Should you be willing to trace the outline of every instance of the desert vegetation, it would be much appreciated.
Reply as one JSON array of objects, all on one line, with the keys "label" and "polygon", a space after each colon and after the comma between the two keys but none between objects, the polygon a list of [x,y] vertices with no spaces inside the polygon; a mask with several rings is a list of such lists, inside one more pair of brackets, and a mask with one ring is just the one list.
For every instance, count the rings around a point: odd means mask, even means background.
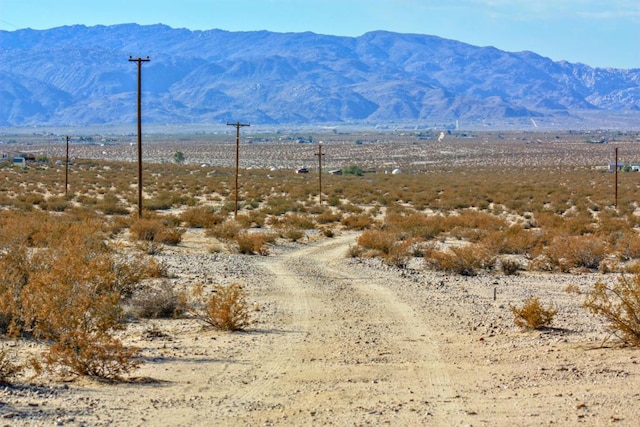
[{"label": "desert vegetation", "polygon": [[[60,155],[55,150],[23,169],[5,161],[0,170],[0,275],[0,328],[6,339],[35,339],[47,348],[18,365],[3,351],[0,355],[0,381],[12,380],[21,369],[117,379],[139,366],[138,350],[124,344],[120,337],[132,318],[192,318],[216,328],[234,331],[250,326],[249,296],[239,284],[224,286],[204,283],[186,291],[173,289],[169,275],[157,257],[168,247],[179,247],[187,230],[202,230],[209,251],[266,257],[275,243],[328,238],[343,230],[360,233],[348,254],[353,257],[377,259],[396,269],[431,269],[465,277],[479,274],[510,275],[527,272],[635,274],[611,288],[597,283],[587,295],[586,308],[611,321],[612,330],[626,343],[638,344],[637,272],[640,256],[637,174],[619,173],[617,206],[614,197],[614,175],[605,171],[612,147],[586,143],[587,136],[570,133],[561,135],[495,134],[452,135],[449,141],[436,141],[423,132],[410,135],[385,135],[356,144],[346,135],[324,135],[328,167],[345,167],[343,176],[325,175],[320,198],[316,174],[294,174],[291,165],[312,164],[313,153],[306,144],[258,142],[246,146],[249,166],[241,170],[239,214],[233,217],[234,174],[229,165],[229,146],[222,143],[206,145],[200,136],[190,143],[162,140],[151,143],[144,169],[144,215],[136,217],[136,165],[111,146],[102,147],[75,145],[68,190],[64,188],[64,167],[52,162]],[[534,329],[548,326],[555,314],[554,308],[541,306],[535,296],[513,310],[516,325]],[[636,135],[614,134],[629,156],[640,156]],[[393,168],[403,169],[401,174],[385,173]]]}]

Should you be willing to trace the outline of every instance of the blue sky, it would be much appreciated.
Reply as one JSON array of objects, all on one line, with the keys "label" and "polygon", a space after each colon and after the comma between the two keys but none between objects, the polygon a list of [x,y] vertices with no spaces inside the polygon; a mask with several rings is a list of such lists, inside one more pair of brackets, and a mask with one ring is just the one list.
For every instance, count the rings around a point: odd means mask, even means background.
[{"label": "blue sky", "polygon": [[598,67],[640,68],[640,0],[56,0],[0,0],[0,30],[11,31],[24,28],[45,29],[71,24],[106,25],[125,23],[153,24],[161,23],[177,28],[186,28],[194,30],[219,29],[234,31],[268,30],[278,32],[294,32],[311,31],[323,34],[355,36],[374,30],[427,34],[453,39],[480,46],[492,46],[509,51],[530,50],[555,60],[566,60]]}]

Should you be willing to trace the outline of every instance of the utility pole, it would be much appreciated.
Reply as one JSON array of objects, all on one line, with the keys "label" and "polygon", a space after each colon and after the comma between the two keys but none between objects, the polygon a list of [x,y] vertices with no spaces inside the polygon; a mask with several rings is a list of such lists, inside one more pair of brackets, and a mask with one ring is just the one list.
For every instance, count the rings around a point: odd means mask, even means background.
[{"label": "utility pole", "polygon": [[138,69],[137,82],[137,130],[138,134],[137,137],[138,159],[138,217],[142,218],[142,136],[141,113],[141,68],[143,62],[149,62],[150,60],[148,56],[144,59],[140,57],[138,58],[134,58],[130,55],[129,60],[131,62],[137,62]]},{"label": "utility pole", "polygon": [[68,176],[69,156],[69,143],[70,137],[66,135],[66,150],[65,171],[65,195],[67,195],[68,189]]},{"label": "utility pole", "polygon": [[618,163],[618,147],[615,147],[614,151],[615,155],[615,201],[614,206],[617,210],[618,204],[618,168],[619,170]]},{"label": "utility pole", "polygon": [[227,126],[236,126],[236,146],[235,169],[235,201],[234,220],[237,216],[238,208],[238,194],[239,188],[238,184],[239,164],[239,149],[240,131],[240,127],[250,126],[250,124],[244,124],[239,122],[231,123],[227,122]]},{"label": "utility pole", "polygon": [[319,203],[321,206],[323,201],[322,198],[322,156],[326,155],[322,152],[323,141],[319,141],[318,148],[318,153],[316,154],[318,157],[318,162],[319,166],[318,169],[319,173],[318,177],[319,183]]}]

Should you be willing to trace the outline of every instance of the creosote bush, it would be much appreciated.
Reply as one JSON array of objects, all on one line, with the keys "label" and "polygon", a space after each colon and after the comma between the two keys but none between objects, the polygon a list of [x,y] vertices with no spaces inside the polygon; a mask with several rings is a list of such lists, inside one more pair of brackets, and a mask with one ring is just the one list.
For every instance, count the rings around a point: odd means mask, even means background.
[{"label": "creosote bush", "polygon": [[193,294],[194,303],[190,304],[189,311],[199,320],[217,329],[228,331],[235,331],[242,330],[250,325],[250,320],[249,309],[246,298],[246,292],[240,284],[235,283],[226,286],[222,285],[216,285],[211,295],[205,297],[203,287],[199,286],[194,289]]},{"label": "creosote bush", "polygon": [[471,244],[463,246],[455,246],[442,251],[434,248],[427,248],[424,258],[427,265],[438,270],[455,273],[465,276],[475,276],[478,269],[490,269],[494,267],[496,259],[494,255],[483,246],[478,244]]},{"label": "creosote bush", "polygon": [[241,254],[251,255],[255,254],[264,255],[268,255],[268,251],[267,242],[271,240],[270,236],[264,233],[252,233],[245,231],[241,231],[236,237],[236,241],[238,245],[238,249]]},{"label": "creosote bush", "polygon": [[135,241],[151,242],[160,243],[171,245],[176,245],[181,242],[184,231],[172,224],[170,219],[154,218],[146,218],[142,217],[133,221],[130,227],[131,238]]},{"label": "creosote bush", "polygon": [[590,312],[605,319],[608,323],[608,328],[612,334],[627,344],[634,346],[640,346],[640,273],[631,277],[625,276],[620,277],[617,283],[610,285],[603,282],[597,282],[591,290],[585,293],[585,300],[583,304]]},{"label": "creosote bush", "polygon": [[163,279],[160,283],[153,285],[148,285],[138,288],[128,302],[132,314],[137,317],[142,318],[171,318],[176,317],[183,313],[185,308],[179,294],[175,292],[170,281]]},{"label": "creosote bush", "polygon": [[550,326],[557,312],[557,311],[553,306],[543,307],[538,298],[532,296],[525,299],[525,300],[521,307],[510,307],[511,310],[514,316],[514,323],[519,327],[526,329],[542,329]]},{"label": "creosote bush", "polygon": [[0,254],[0,318],[5,332],[15,337],[24,336],[37,338],[49,344],[49,348],[34,365],[52,371],[114,379],[136,368],[135,349],[127,348],[113,335],[115,331],[124,327],[120,302],[135,284],[144,278],[145,264],[142,258],[117,257],[104,243],[105,236],[100,230],[100,223],[94,220],[80,221],[70,220],[66,217],[57,217],[55,221],[36,224],[26,221],[32,232],[42,233],[46,227],[38,248],[30,248],[20,241],[4,243],[4,252]]}]

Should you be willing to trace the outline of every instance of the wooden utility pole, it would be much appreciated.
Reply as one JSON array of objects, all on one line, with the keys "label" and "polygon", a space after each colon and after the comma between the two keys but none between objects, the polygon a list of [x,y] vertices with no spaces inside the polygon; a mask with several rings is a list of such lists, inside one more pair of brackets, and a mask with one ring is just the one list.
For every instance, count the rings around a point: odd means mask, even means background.
[{"label": "wooden utility pole", "polygon": [[68,176],[69,156],[69,143],[70,137],[66,135],[66,148],[65,169],[65,195],[67,195],[68,189]]},{"label": "wooden utility pole", "polygon": [[236,126],[236,146],[235,169],[235,203],[234,218],[238,217],[237,216],[238,208],[238,195],[239,187],[238,183],[239,165],[239,151],[240,131],[240,127],[250,126],[250,124],[244,124],[239,122],[231,123],[227,122],[227,126]]},{"label": "wooden utility pole", "polygon": [[137,130],[138,134],[137,137],[138,159],[138,217],[142,218],[142,136],[141,113],[141,67],[143,62],[150,62],[148,55],[145,59],[141,58],[134,58],[130,56],[129,59],[130,62],[137,62],[138,67],[137,84]]},{"label": "wooden utility pole", "polygon": [[618,204],[618,168],[619,170],[618,163],[618,147],[615,147],[614,151],[615,155],[615,199],[614,206],[617,210]]},{"label": "wooden utility pole", "polygon": [[323,154],[322,151],[323,142],[319,141],[318,148],[318,153],[316,154],[318,157],[318,163],[319,167],[318,168],[319,173],[318,177],[319,185],[319,203],[321,206],[323,202],[322,195],[322,156],[324,156],[324,152]]}]

